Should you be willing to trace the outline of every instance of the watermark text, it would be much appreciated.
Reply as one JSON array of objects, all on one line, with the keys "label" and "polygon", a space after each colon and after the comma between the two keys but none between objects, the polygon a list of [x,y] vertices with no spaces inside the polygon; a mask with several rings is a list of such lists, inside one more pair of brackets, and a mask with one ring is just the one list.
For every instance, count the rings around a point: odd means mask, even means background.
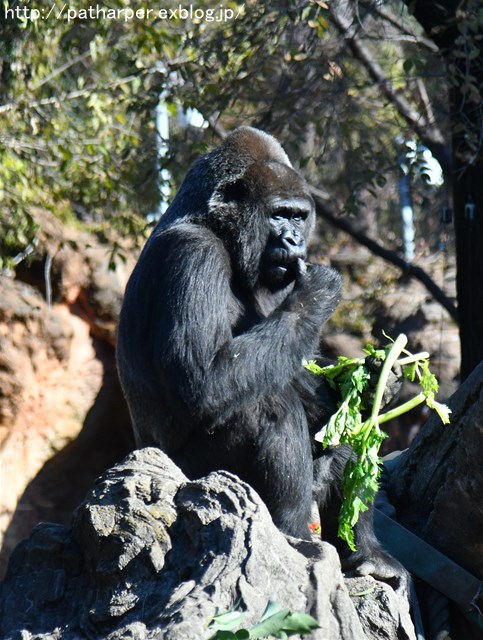
[{"label": "watermark text", "polygon": [[33,22],[44,20],[63,20],[69,23],[81,20],[114,20],[128,22],[136,20],[143,21],[188,21],[196,23],[205,22],[226,22],[239,19],[243,16],[244,5],[234,9],[227,7],[221,4],[214,8],[202,8],[192,4],[180,5],[173,8],[141,8],[135,9],[127,7],[121,8],[112,8],[99,4],[94,4],[84,8],[76,8],[66,3],[52,3],[46,7],[40,8],[17,4],[13,7],[9,7],[5,4],[3,10],[5,20],[12,20],[16,19]]}]

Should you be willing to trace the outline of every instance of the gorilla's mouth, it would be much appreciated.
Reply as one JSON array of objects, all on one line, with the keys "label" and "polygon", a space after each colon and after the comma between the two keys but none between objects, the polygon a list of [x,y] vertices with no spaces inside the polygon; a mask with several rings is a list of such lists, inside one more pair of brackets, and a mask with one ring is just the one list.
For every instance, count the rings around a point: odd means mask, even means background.
[{"label": "gorilla's mouth", "polygon": [[266,266],[265,272],[268,279],[271,283],[276,285],[279,284],[287,283],[292,280],[295,279],[297,271],[297,260],[291,260],[279,261],[270,261]]},{"label": "gorilla's mouth", "polygon": [[278,289],[287,285],[296,279],[299,268],[298,266],[300,261],[305,261],[306,255],[305,244],[295,245],[287,243],[281,247],[277,237],[267,248],[263,257],[262,266],[263,278],[270,288]]},{"label": "gorilla's mouth", "polygon": [[276,247],[269,252],[269,258],[270,262],[274,265],[287,266],[292,266],[296,263],[298,259],[305,259],[306,255],[305,249],[302,247],[292,247],[289,249],[281,247]]}]

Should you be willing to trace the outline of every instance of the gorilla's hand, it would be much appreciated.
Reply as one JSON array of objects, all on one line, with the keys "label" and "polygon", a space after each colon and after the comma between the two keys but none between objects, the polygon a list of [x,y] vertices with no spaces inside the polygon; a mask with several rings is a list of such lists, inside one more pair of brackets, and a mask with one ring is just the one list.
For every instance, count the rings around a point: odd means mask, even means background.
[{"label": "gorilla's hand", "polygon": [[307,265],[300,258],[297,262],[297,270],[294,290],[287,300],[290,310],[295,311],[304,318],[311,319],[320,326],[325,322],[335,309],[340,299],[341,284],[341,276],[333,269],[323,265]]},{"label": "gorilla's hand", "polygon": [[307,272],[307,265],[303,259],[299,258],[296,263],[296,271],[297,279],[302,278],[304,277]]},{"label": "gorilla's hand", "polygon": [[[382,408],[386,407],[396,400],[402,387],[403,379],[402,371],[400,366],[396,363],[390,372],[383,395]],[[384,362],[373,356],[367,356],[364,363],[371,372],[369,387],[367,391],[367,404],[372,404],[374,398],[375,392],[379,378]]]}]

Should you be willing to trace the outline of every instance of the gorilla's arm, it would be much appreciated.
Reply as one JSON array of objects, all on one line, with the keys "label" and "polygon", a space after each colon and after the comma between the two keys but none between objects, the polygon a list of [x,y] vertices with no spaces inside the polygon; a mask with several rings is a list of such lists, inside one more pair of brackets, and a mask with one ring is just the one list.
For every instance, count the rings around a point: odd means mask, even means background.
[{"label": "gorilla's arm", "polygon": [[[221,242],[208,229],[184,223],[160,232],[151,239],[140,260],[142,283],[136,284],[136,272],[133,277],[128,307],[123,312],[133,334],[133,343],[143,345],[141,352],[130,354],[130,360],[138,363],[139,375],[148,370],[157,372],[149,379],[156,380],[168,400],[177,399],[178,406],[169,407],[176,413],[182,413],[212,425],[211,419],[221,425],[230,415],[255,403],[260,399],[283,390],[300,370],[302,359],[309,356],[313,350],[322,324],[333,311],[338,301],[340,282],[334,271],[324,267],[313,267],[295,287],[284,303],[267,318],[261,320],[245,333],[233,337],[234,317],[240,312],[240,303],[233,294],[231,280],[233,276],[229,257]],[[120,345],[121,358],[124,347]]]},{"label": "gorilla's arm", "polygon": [[[313,437],[327,422],[330,418],[337,410],[340,396],[335,390],[331,388],[326,379],[322,376],[317,376],[302,367],[294,382],[294,385],[298,393],[304,407],[310,432]],[[316,362],[320,362],[319,357]]]}]

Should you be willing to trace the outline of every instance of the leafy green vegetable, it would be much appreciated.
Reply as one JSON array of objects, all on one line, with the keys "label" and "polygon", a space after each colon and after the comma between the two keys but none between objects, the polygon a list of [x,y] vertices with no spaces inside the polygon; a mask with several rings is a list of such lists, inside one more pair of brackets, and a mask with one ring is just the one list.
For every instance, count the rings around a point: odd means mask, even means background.
[{"label": "leafy green vegetable", "polygon": [[209,640],[243,640],[251,638],[278,638],[283,640],[294,635],[307,635],[319,627],[317,621],[310,615],[303,613],[292,613],[288,610],[270,600],[259,622],[249,630],[245,629],[233,630],[241,621],[244,614],[234,609],[222,614],[215,615],[208,627],[217,631]]},{"label": "leafy green vegetable", "polygon": [[235,609],[231,609],[224,613],[217,613],[213,618],[210,623],[209,628],[210,628],[216,631],[230,631],[239,625],[242,621],[244,616],[243,612],[238,611]]},{"label": "leafy green vegetable", "polygon": [[[429,355],[425,352],[413,355],[406,349],[407,337],[403,333],[394,341],[386,335],[390,343],[382,349],[369,344],[363,349],[365,353],[383,362],[369,418],[363,417],[363,412],[368,409],[364,404],[372,371],[367,367],[365,358],[349,358],[341,356],[336,364],[321,368],[313,361],[304,363],[307,369],[317,375],[324,375],[330,386],[339,391],[341,398],[338,409],[328,422],[314,437],[325,447],[349,444],[356,455],[346,463],[342,484],[343,502],[339,516],[339,536],[355,551],[355,545],[353,529],[358,520],[360,512],[368,509],[367,505],[373,501],[379,485],[380,465],[379,448],[386,435],[380,428],[380,424],[399,416],[423,402],[436,411],[444,424],[449,423],[450,408],[436,401],[435,396],[438,390],[438,381],[429,368]],[[389,411],[380,414],[383,395],[391,369],[396,364],[400,365],[404,377],[419,384],[421,392],[408,401]]]}]

